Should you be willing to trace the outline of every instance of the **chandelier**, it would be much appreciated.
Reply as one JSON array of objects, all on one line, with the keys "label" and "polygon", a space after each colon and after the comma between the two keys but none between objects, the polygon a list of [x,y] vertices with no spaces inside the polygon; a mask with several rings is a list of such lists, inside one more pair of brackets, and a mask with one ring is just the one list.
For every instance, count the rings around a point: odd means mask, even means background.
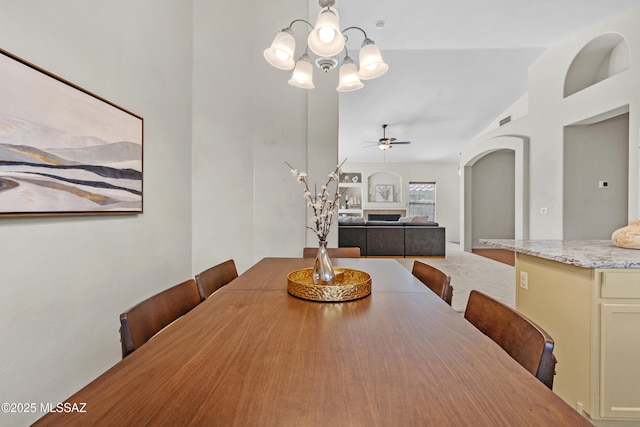
[{"label": "chandelier", "polygon": [[[361,80],[373,79],[382,75],[388,70],[388,65],[383,60],[379,49],[362,28],[353,26],[340,31],[338,13],[334,6],[336,0],[318,0],[322,9],[319,14],[315,26],[303,19],[296,19],[290,23],[288,27],[277,33],[270,47],[264,51],[264,58],[274,67],[284,70],[294,70],[288,83],[293,86],[306,89],[313,89],[313,67],[309,51],[318,56],[314,61],[315,65],[326,73],[338,65],[340,53],[344,50],[344,55],[339,70],[339,83],[336,91],[343,92],[357,90],[364,86]],[[295,61],[295,41],[291,27],[298,22],[306,23],[312,30],[308,35],[306,51]],[[351,30],[358,30],[362,32],[364,37],[359,54],[359,70],[349,55],[345,43],[347,39],[346,32]]]}]

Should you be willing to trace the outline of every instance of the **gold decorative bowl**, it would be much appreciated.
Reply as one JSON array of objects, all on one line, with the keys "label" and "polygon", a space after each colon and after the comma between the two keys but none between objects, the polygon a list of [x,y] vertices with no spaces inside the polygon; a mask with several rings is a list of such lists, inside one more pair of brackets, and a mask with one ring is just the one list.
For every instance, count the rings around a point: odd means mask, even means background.
[{"label": "gold decorative bowl", "polygon": [[357,270],[342,268],[334,268],[336,275],[336,285],[314,285],[312,278],[312,267],[290,272],[287,277],[288,283],[288,292],[297,297],[308,300],[330,302],[348,301],[365,297],[371,293],[372,280],[368,273]]}]

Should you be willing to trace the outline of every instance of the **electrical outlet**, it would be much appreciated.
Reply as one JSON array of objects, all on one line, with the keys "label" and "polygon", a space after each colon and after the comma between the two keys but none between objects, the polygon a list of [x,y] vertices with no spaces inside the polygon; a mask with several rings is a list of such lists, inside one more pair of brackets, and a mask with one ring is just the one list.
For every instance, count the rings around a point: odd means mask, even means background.
[{"label": "electrical outlet", "polygon": [[528,289],[528,273],[523,271],[521,271],[520,274],[520,287],[524,289]]}]

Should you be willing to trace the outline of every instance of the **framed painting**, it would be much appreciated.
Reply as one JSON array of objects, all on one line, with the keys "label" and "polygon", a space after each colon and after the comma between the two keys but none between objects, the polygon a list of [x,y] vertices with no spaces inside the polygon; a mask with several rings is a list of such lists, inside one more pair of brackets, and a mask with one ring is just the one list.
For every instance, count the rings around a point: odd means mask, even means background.
[{"label": "framed painting", "polygon": [[376,189],[375,194],[375,202],[393,202],[393,198],[394,186],[392,185],[376,185],[375,188]]},{"label": "framed painting", "polygon": [[5,51],[0,49],[0,216],[82,215],[93,214],[142,214],[143,178],[143,119],[136,115],[108,101]]}]

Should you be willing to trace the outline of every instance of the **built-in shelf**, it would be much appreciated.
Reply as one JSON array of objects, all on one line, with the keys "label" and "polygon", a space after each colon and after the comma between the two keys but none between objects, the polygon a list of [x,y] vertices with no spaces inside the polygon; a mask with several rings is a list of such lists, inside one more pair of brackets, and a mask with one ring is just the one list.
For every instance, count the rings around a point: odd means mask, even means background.
[{"label": "built-in shelf", "polygon": [[341,172],[338,181],[338,189],[341,195],[339,206],[339,215],[354,216],[363,216],[362,204],[363,202],[363,193],[362,174],[355,172]]}]

